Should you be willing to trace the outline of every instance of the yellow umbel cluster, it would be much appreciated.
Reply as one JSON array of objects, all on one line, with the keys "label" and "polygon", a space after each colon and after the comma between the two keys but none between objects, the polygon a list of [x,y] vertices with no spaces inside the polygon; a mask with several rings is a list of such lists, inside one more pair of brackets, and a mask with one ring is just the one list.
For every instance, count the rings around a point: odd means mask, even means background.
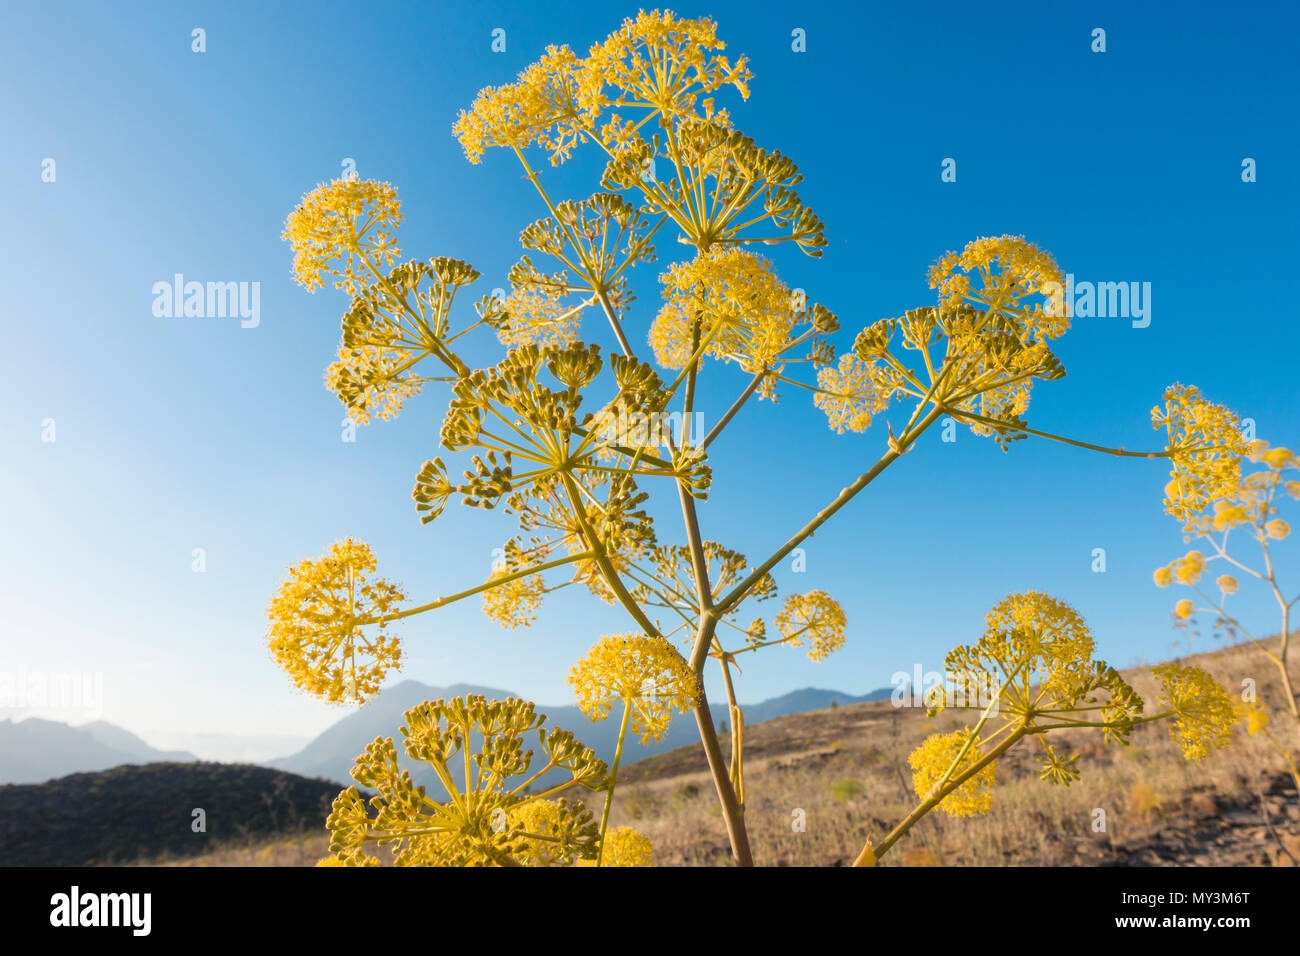
[{"label": "yellow umbel cluster", "polygon": [[615,703],[631,703],[631,730],[647,743],[661,739],[668,727],[674,713],[685,713],[691,708],[700,692],[699,679],[673,645],[661,637],[627,634],[601,638],[571,669],[568,682],[574,687],[579,706],[590,720],[606,719]]},{"label": "yellow umbel cluster", "polygon": [[380,578],[371,578],[377,564],[368,546],[351,539],[333,544],[328,554],[317,560],[305,560],[294,566],[272,600],[268,612],[269,623],[268,644],[274,659],[289,675],[295,685],[330,702],[362,702],[378,690],[386,674],[400,666],[401,654],[398,638],[387,634],[385,616],[393,613],[406,596],[399,588]]}]

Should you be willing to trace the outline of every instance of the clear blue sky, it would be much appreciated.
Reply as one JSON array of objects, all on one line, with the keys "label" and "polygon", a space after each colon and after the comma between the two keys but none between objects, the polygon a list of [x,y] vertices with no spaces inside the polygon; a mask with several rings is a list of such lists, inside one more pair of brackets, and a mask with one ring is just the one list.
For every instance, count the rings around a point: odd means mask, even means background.
[{"label": "clear blue sky", "polygon": [[[340,441],[342,408],[321,383],[347,302],[337,291],[309,295],[291,283],[281,223],[301,195],[354,158],[360,175],[395,183],[404,202],[403,253],[462,257],[483,271],[482,290],[504,285],[521,227],[544,212],[506,153],[469,166],[449,127],[481,86],[507,81],[552,42],[584,51],[637,9],[631,4],[315,4],[11,4],[0,37],[0,288],[8,368],[0,418],[6,461],[0,473],[0,668],[105,673],[106,718],[135,730],[315,733],[341,714],[293,692],[263,648],[264,609],[286,566],[349,534],[371,542],[385,572],[421,601],[480,582],[510,529],[506,517],[453,507],[434,525],[420,526],[409,495],[419,465],[433,454],[446,395],[434,389],[396,423],[365,427],[354,445]],[[1300,443],[1295,227],[1298,191],[1293,8],[1260,4],[1234,11],[1119,4],[802,5],[728,2],[678,7],[679,14],[714,16],[731,53],[748,53],[755,76],[749,104],[727,102],[740,129],[802,164],[804,198],[825,222],[830,244],[822,261],[777,253],[782,276],[840,314],[843,346],[862,325],[932,301],[924,273],[935,257],[980,235],[1022,234],[1051,250],[1079,280],[1151,282],[1152,324],[1137,330],[1125,319],[1079,319],[1058,347],[1070,377],[1037,386],[1029,419],[1038,427],[1138,449],[1157,442],[1147,412],[1170,381],[1190,381],[1257,422],[1262,438]],[[987,608],[1010,591],[1036,587],[1074,602],[1097,632],[1101,654],[1119,665],[1171,656],[1170,593],[1154,589],[1150,571],[1184,549],[1176,524],[1160,511],[1163,467],[1025,441],[1007,455],[965,433],[948,445],[934,432],[809,544],[807,574],[779,574],[782,590],[824,588],[841,598],[851,620],[848,647],[822,665],[781,647],[744,662],[741,699],[757,700],[810,684],[861,693],[916,665],[937,670],[948,647],[976,636]],[[760,559],[880,455],[884,435],[834,436],[806,397],[788,389],[779,407],[753,406],[713,449],[713,499],[700,510],[705,534]],[[600,634],[629,628],[621,612],[562,591],[530,631],[504,632],[484,619],[474,601],[407,623],[408,676],[434,684],[469,681],[507,688],[542,702],[568,703],[567,667]],[[193,280],[260,282],[262,323],[154,317],[151,287],[178,272]],[[722,410],[744,383],[740,371],[713,367],[702,384],[702,408]],[[593,165],[577,163],[553,177],[555,191],[578,199],[594,190]],[[641,342],[659,293],[653,266],[638,276]],[[671,497],[659,527],[666,540],[678,532]],[[1092,28],[1107,29],[1107,53],[1090,52]],[[1241,182],[1242,158],[1258,161],[1258,183]],[[957,183],[939,181],[944,157],[957,159]],[[206,29],[207,53],[191,53],[192,28]],[[1107,573],[1092,573],[1092,549],[1107,549]],[[507,52],[491,53],[490,31],[505,28]],[[207,573],[191,572],[191,550],[206,550]],[[791,52],[792,29],[806,30],[807,53]],[[56,160],[57,181],[42,183],[42,159]],[[57,441],[41,442],[41,421],[55,419]]]}]

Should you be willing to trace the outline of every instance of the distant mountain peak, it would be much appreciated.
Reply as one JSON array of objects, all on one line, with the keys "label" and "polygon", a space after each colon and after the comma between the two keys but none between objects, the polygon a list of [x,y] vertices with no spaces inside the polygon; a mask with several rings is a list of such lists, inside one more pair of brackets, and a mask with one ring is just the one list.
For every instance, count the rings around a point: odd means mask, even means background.
[{"label": "distant mountain peak", "polygon": [[95,772],[126,764],[141,764],[157,762],[192,762],[198,759],[185,751],[162,751],[151,747],[135,735],[118,726],[102,721],[76,726],[36,717],[30,717],[22,721],[0,720],[0,783],[37,783],[80,772]]}]

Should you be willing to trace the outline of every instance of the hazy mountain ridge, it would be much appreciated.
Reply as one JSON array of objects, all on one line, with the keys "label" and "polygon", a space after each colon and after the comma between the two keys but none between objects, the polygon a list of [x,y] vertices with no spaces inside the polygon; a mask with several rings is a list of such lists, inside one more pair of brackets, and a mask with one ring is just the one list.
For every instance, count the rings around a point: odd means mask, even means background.
[{"label": "hazy mountain ridge", "polygon": [[201,732],[152,729],[145,736],[161,749],[183,749],[196,755],[200,760],[225,763],[262,764],[288,753],[296,752],[308,744],[317,735],[307,734],[265,732]]},{"label": "hazy mountain ridge", "polygon": [[40,718],[31,717],[21,721],[0,720],[0,784],[33,784],[55,779],[69,774],[95,772],[121,765],[160,762],[195,762],[197,758],[186,751],[164,751],[153,748],[129,731],[103,721],[98,721],[77,727]]},{"label": "hazy mountain ridge", "polygon": [[153,747],[136,735],[122,727],[100,720],[74,728],[85,731],[108,747],[136,756],[144,758],[147,762],[193,762],[198,760],[197,756],[185,750],[165,750]]},{"label": "hazy mountain ridge", "polygon": [[[465,684],[435,687],[409,679],[384,690],[362,708],[340,720],[296,754],[268,762],[269,766],[310,777],[321,777],[349,782],[353,762],[375,737],[393,737],[401,765],[412,773],[414,781],[430,786],[431,792],[441,793],[441,785],[428,766],[409,761],[402,750],[400,730],[406,711],[425,701],[477,693],[494,700],[517,696],[506,690]],[[785,715],[828,708],[832,703],[847,704],[887,699],[893,689],[887,687],[860,697],[818,688],[805,688],[743,708],[747,726]],[[619,721],[613,718],[597,723],[590,721],[576,705],[552,707],[538,704],[536,712],[548,716],[545,726],[569,731],[608,762],[612,761],[617,743]],[[698,731],[693,714],[677,715],[661,742],[647,745],[632,735],[624,744],[624,765],[679,747],[698,744]],[[724,703],[710,702],[715,721],[724,721],[729,710]],[[459,784],[458,760],[450,769]]]}]

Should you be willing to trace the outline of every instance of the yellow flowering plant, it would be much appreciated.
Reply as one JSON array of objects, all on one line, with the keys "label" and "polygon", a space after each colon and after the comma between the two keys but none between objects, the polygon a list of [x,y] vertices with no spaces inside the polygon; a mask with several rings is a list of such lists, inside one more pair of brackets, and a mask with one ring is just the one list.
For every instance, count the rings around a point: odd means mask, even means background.
[{"label": "yellow flowering plant", "polygon": [[1041,750],[1039,779],[1065,787],[1079,779],[1078,754],[1065,756],[1046,737],[1055,730],[1092,728],[1112,743],[1127,744],[1134,726],[1162,720],[1172,721],[1171,731],[1187,760],[1199,760],[1229,743],[1231,727],[1239,718],[1227,691],[1202,669],[1177,663],[1164,664],[1152,670],[1160,689],[1157,712],[1147,715],[1144,701],[1113,667],[1093,657],[1095,639],[1081,615],[1066,602],[1038,591],[1009,595],[988,613],[984,635],[973,645],[955,647],[946,658],[947,685],[935,689],[929,714],[947,710],[972,713],[974,724],[954,732],[929,736],[909,757],[918,804],[877,846],[869,840],[854,865],[873,866],[924,816],[936,808],[956,817],[984,814],[993,806],[997,760],[1023,741],[1036,740]]},{"label": "yellow flowering plant", "polygon": [[[605,794],[599,825],[579,802],[558,807],[505,779],[522,768],[519,739],[539,729],[524,702],[429,702],[409,713],[405,749],[441,777],[450,802],[433,801],[398,770],[392,741],[377,741],[357,763],[356,780],[378,791],[368,807],[355,790],[345,791],[330,818],[336,860],[369,864],[368,842],[394,847],[397,863],[647,863],[652,855],[644,836],[608,826],[625,736],[660,736],[672,713],[693,713],[736,863],[753,864],[744,817],[744,718],[732,680],[738,656],[775,646],[802,647],[817,661],[844,645],[848,618],[825,590],[787,596],[773,623],[742,612],[779,595],[772,570],[909,450],[932,424],[947,416],[1002,446],[1031,435],[1121,457],[1171,459],[1198,489],[1214,486],[1219,449],[1213,420],[1179,432],[1159,452],[1130,452],[1030,428],[1025,419],[1033,384],[1066,374],[1050,343],[1070,326],[1051,294],[1064,276],[1051,254],[1018,236],[987,237],[941,257],[928,274],[936,302],[864,326],[841,355],[832,340],[841,323],[832,311],[785,284],[756,246],[788,246],[816,259],[827,243],[822,222],[795,190],[803,178],[793,159],[744,135],[719,97],[749,97],[748,60],[727,55],[712,20],[640,12],[584,56],[553,46],[513,82],[482,90],[452,126],[471,164],[500,149],[516,158],[545,211],[519,234],[523,255],[508,272],[509,292],[464,303],[480,273],[454,257],[402,261],[395,234],[402,215],[396,191],[390,184],[340,179],[309,192],[285,223],[297,280],[310,291],[330,282],[350,296],[338,355],[325,380],[355,422],[392,418],[433,383],[450,393],[435,454],[416,475],[413,496],[421,522],[435,522],[454,497],[468,507],[503,510],[519,524],[486,582],[415,605],[393,585],[371,581],[376,562],[364,546],[293,567],[269,609],[271,651],[299,687],[334,700],[364,700],[401,658],[392,623],[477,595],[490,619],[508,627],[529,626],[555,588],[578,586],[626,612],[636,631],[600,640],[570,673],[579,703],[593,720],[619,713],[622,726],[612,769],[567,763],[569,785]],[[862,433],[884,417],[881,456],[759,563],[704,536],[697,507],[713,485],[709,448],[738,416],[786,388],[805,391],[836,432]],[[1001,699],[1018,721],[996,736],[983,718],[971,732],[930,743],[913,760],[924,814],[969,783],[946,807],[982,807],[1001,747],[1063,724],[1093,692],[1111,694],[1115,733],[1141,717],[1111,671],[1089,664],[1090,639],[1032,643],[1009,624],[963,658],[972,671],[1011,667]],[[604,160],[598,191],[582,199],[554,197],[534,161],[539,153],[557,167],[582,148]],[[726,375],[740,370],[736,398],[705,436],[672,425],[693,420],[699,375]],[[658,261],[657,243],[673,233],[684,257],[662,267],[663,300],[653,318],[634,310],[631,270]],[[708,660],[717,660],[730,709],[731,753],[728,765],[702,684]],[[473,369],[462,356],[461,340],[472,334],[501,348],[496,364]],[[673,500],[683,517],[679,536],[665,542],[648,505]],[[1023,683],[1038,674],[1058,717]],[[457,747],[465,763],[460,781],[446,767]],[[643,335],[651,352],[641,358],[632,342]],[[609,355],[591,338],[604,334],[614,345]],[[469,753],[474,733],[487,749]]]},{"label": "yellow flowering plant", "polygon": [[[1280,516],[1280,506],[1287,498],[1300,499],[1300,459],[1287,447],[1272,447],[1262,439],[1245,440],[1235,414],[1206,402],[1195,390],[1174,386],[1167,395],[1166,407],[1152,410],[1156,427],[1185,430],[1214,428],[1227,449],[1210,468],[1175,468],[1166,491],[1166,511],[1181,521],[1185,539],[1201,545],[1154,572],[1154,583],[1161,588],[1174,584],[1189,588],[1197,597],[1178,599],[1173,613],[1180,624],[1201,610],[1214,614],[1215,627],[1231,636],[1244,636],[1275,666],[1280,680],[1284,707],[1290,715],[1294,731],[1300,736],[1300,701],[1289,672],[1289,641],[1293,607],[1300,602],[1300,593],[1288,597],[1277,575],[1277,550],[1290,534],[1290,524]],[[1235,603],[1243,582],[1252,582],[1275,600],[1281,624],[1275,642],[1254,634],[1228,605]],[[1221,569],[1210,588],[1203,580]],[[1282,751],[1289,765],[1295,766],[1291,756]]]}]

